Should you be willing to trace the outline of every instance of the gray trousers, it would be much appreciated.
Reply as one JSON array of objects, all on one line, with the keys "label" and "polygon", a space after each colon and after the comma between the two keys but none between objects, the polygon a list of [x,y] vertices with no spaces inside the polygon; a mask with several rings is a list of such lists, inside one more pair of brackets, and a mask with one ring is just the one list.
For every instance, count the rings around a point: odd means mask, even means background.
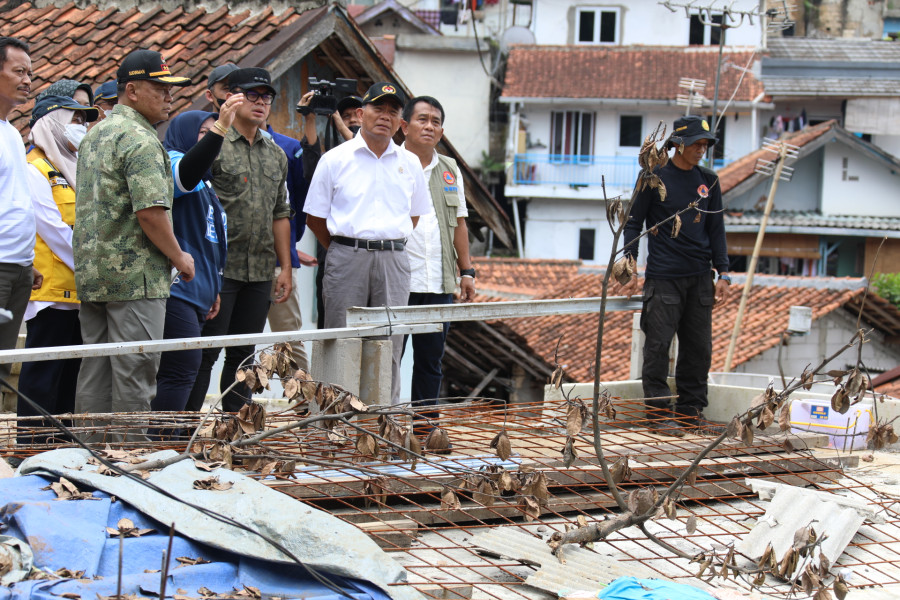
[{"label": "gray trousers", "polygon": [[[323,295],[325,310],[325,328],[346,328],[346,310],[351,307],[376,307],[406,305],[409,297],[410,281],[410,267],[406,251],[369,251],[333,243],[328,248],[323,281]],[[398,404],[400,395],[400,364],[403,346],[403,335],[390,336],[392,344],[392,404]]]},{"label": "gray trousers", "polygon": [[[138,412],[150,410],[151,401],[156,394],[156,376],[160,359],[160,353],[139,353],[105,357],[83,358],[76,389],[75,412],[80,413]],[[81,331],[84,344],[140,341],[162,339],[165,317],[166,298],[113,302],[82,302],[80,310]]]},{"label": "gray trousers", "polygon": [[[20,265],[8,263],[0,263],[0,307],[11,312],[13,316],[11,321],[0,324],[0,349],[6,350],[15,348],[23,317],[32,291],[33,273],[31,265],[24,267]],[[0,364],[0,378],[9,379],[11,364]],[[6,390],[0,389],[0,395]]]},{"label": "gray trousers", "polygon": [[[296,331],[302,329],[302,316],[300,306],[300,292],[298,282],[298,269],[292,269],[292,293],[286,302],[276,304],[273,302],[269,310],[268,317],[271,332]],[[291,342],[293,359],[302,370],[309,371],[309,360],[302,341]],[[272,285],[273,290],[272,297],[274,298],[275,281],[281,272],[281,267],[275,267]]]}]

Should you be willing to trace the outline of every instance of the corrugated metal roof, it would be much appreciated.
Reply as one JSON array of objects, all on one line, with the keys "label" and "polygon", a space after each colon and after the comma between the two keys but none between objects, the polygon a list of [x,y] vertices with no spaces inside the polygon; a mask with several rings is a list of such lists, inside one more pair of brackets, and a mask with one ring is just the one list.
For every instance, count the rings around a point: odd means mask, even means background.
[{"label": "corrugated metal roof", "polygon": [[[900,230],[900,217],[888,217],[841,215],[826,215],[810,212],[786,212],[773,212],[769,217],[768,226],[813,227],[843,228],[877,230]],[[724,218],[726,226],[760,225],[763,212],[755,212],[729,213],[725,212]]]},{"label": "corrugated metal roof", "polygon": [[500,527],[480,532],[472,538],[472,545],[498,555],[518,560],[524,559],[541,565],[540,569],[525,580],[526,584],[556,594],[564,589],[575,590],[594,590],[622,576],[633,576],[639,578],[655,578],[660,575],[636,561],[623,560],[622,553],[616,552],[610,556],[578,547],[574,544],[567,545],[562,552],[565,563],[551,553],[551,549],[545,541],[513,527],[505,528]]}]

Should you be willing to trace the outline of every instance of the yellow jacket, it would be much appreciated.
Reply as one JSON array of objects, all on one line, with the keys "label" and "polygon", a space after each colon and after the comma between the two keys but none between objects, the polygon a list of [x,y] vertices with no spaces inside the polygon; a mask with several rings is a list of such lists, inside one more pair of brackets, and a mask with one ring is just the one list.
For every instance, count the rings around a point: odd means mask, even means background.
[{"label": "yellow jacket", "polygon": [[[36,238],[34,266],[44,277],[43,284],[40,289],[32,291],[30,301],[78,303],[73,271],[56,255],[38,233]],[[75,191],[46,157],[40,149],[34,147],[27,155],[28,162],[36,167],[49,181],[53,197],[63,221],[72,228],[75,221]]]}]

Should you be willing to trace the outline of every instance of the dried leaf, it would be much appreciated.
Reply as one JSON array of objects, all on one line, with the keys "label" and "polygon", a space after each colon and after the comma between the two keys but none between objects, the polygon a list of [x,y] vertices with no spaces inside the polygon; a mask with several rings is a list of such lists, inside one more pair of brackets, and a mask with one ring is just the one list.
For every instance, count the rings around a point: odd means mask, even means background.
[{"label": "dried leaf", "polygon": [[256,370],[257,383],[257,387],[256,391],[261,391],[264,389],[269,390],[269,378],[267,373],[265,369],[257,367]]},{"label": "dried leaf", "polygon": [[649,229],[649,233],[654,236],[657,236],[658,234],[658,226],[654,225]]},{"label": "dried leaf", "polygon": [[494,492],[493,482],[487,478],[482,478],[472,496],[474,501],[486,507],[489,507],[493,505],[495,500],[495,496],[500,494]]},{"label": "dried leaf", "polygon": [[738,440],[742,439],[743,431],[743,426],[739,418],[740,417],[735,416],[728,425],[726,429],[726,433],[727,437],[733,439]]},{"label": "dried leaf", "polygon": [[698,210],[692,222],[696,224],[696,223],[700,223],[702,218],[702,212],[701,214]]},{"label": "dried leaf", "polygon": [[779,422],[779,428],[782,432],[790,430],[790,422],[791,402],[785,401],[780,410],[778,424]]},{"label": "dried leaf", "polygon": [[814,380],[814,376],[815,374],[807,369],[805,369],[801,375],[801,383],[803,388],[808,391],[811,390]]},{"label": "dried leaf", "polygon": [[766,429],[773,424],[775,417],[773,412],[767,405],[759,415],[757,427],[761,430],[765,430]]},{"label": "dried leaf", "polygon": [[628,495],[627,502],[630,511],[634,514],[638,516],[646,514],[652,507],[655,502],[657,494],[655,488],[644,487],[636,490],[632,490]]},{"label": "dried leaf", "polygon": [[748,418],[742,425],[741,439],[744,444],[748,446],[752,445],[754,440],[754,433],[753,429],[752,424]]},{"label": "dried leaf", "polygon": [[441,500],[441,510],[461,510],[461,503],[455,492],[451,489],[447,488],[442,495]]},{"label": "dried leaf", "polygon": [[274,471],[278,464],[278,461],[272,460],[268,460],[263,466],[260,470],[260,474],[262,478],[266,478]]},{"label": "dried leaf", "polygon": [[563,373],[563,369],[561,365],[557,365],[550,377],[550,385],[555,389],[559,389],[562,383]]},{"label": "dried leaf", "polygon": [[838,600],[844,600],[849,592],[849,588],[847,584],[842,575],[839,574],[835,580],[833,585],[833,589],[835,596]]},{"label": "dried leaf", "polygon": [[501,492],[514,491],[518,489],[518,479],[513,477],[508,471],[504,470],[500,472],[498,480],[498,486]]},{"label": "dried leaf", "polygon": [[536,499],[530,496],[523,496],[522,498],[524,505],[524,513],[526,521],[532,521],[541,517],[541,511],[540,506]]},{"label": "dried leaf", "polygon": [[378,453],[378,446],[376,438],[368,433],[362,433],[357,437],[356,448],[359,453],[365,456],[376,457]]},{"label": "dried leaf", "polygon": [[218,477],[211,477],[193,481],[193,488],[198,490],[221,491],[229,490],[234,486],[233,482],[220,482]]},{"label": "dried leaf", "polygon": [[503,460],[507,460],[511,454],[511,446],[505,429],[503,429],[493,438],[490,444],[491,448],[496,450],[497,456]]},{"label": "dried leaf", "polygon": [[574,463],[577,458],[577,453],[574,446],[574,439],[571,437],[567,437],[566,443],[562,452],[563,456],[563,462],[565,467],[568,468]]},{"label": "dried leaf", "polygon": [[443,428],[435,427],[428,435],[425,440],[425,449],[429,451],[442,451],[449,450],[451,446],[447,432]]},{"label": "dried leaf", "polygon": [[837,389],[832,397],[831,402],[832,409],[844,415],[850,408],[850,402],[848,394],[845,387],[841,384]]},{"label": "dried leaf", "polygon": [[812,600],[832,600],[831,594],[826,587],[820,587],[819,589],[813,597]]},{"label": "dried leaf", "polygon": [[356,396],[351,394],[349,397],[349,404],[352,409],[359,412],[368,412],[369,407],[365,404]]},{"label": "dried leaf", "polygon": [[764,552],[758,561],[757,566],[759,569],[768,570],[773,569],[777,564],[775,552],[770,541],[767,546]]},{"label": "dried leaf", "polygon": [[847,375],[848,375],[850,371],[844,370],[831,370],[826,373],[827,376],[834,378],[842,378]]},{"label": "dried leaf", "polygon": [[680,232],[682,225],[682,221],[680,215],[676,214],[674,218],[671,233],[671,238],[677,238]]},{"label": "dried leaf", "polygon": [[765,583],[766,579],[766,573],[761,571],[761,572],[757,573],[756,577],[752,581],[753,586],[760,587]]},{"label": "dried leaf", "polygon": [[706,570],[710,567],[711,563],[711,558],[707,558],[702,562],[696,575],[697,578],[701,578]]},{"label": "dried leaf", "polygon": [[697,518],[695,515],[691,515],[686,522],[686,531],[689,536],[695,533],[697,529]]},{"label": "dried leaf", "polygon": [[294,399],[299,395],[300,391],[300,382],[296,379],[291,377],[283,381],[284,397],[290,400]]},{"label": "dried leaf", "polygon": [[659,196],[661,202],[665,202],[667,195],[667,189],[664,183],[660,179],[657,189]]},{"label": "dried leaf", "polygon": [[581,431],[583,427],[586,414],[586,407],[579,401],[574,401],[576,402],[569,403],[567,409],[567,436],[572,437],[578,435]]},{"label": "dried leaf", "polygon": [[791,441],[792,440],[785,438],[782,443],[781,446],[786,452],[790,453],[795,451],[795,449]]},{"label": "dried leaf", "polygon": [[677,517],[676,503],[670,497],[666,497],[663,503],[662,507],[667,518],[674,521]]},{"label": "dried leaf", "polygon": [[626,455],[615,462],[610,468],[611,475],[614,483],[619,484],[630,479],[632,473],[629,464],[629,460]]}]

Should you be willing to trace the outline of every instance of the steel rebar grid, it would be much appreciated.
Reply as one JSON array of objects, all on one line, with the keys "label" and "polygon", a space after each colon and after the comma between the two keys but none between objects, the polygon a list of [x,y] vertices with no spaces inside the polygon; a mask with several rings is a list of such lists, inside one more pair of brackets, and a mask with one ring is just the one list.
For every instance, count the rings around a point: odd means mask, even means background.
[{"label": "steel rebar grid", "polygon": [[[617,512],[596,465],[591,462],[592,451],[588,424],[574,443],[579,457],[568,469],[563,466],[561,451],[565,441],[565,404],[556,402],[511,405],[476,402],[441,406],[440,424],[447,430],[453,446],[452,456],[430,454],[413,469],[409,461],[365,458],[354,450],[355,431],[346,429],[332,442],[322,426],[286,432],[235,454],[295,459],[299,469],[293,473],[275,472],[262,479],[263,483],[357,525],[387,550],[395,553],[411,574],[410,584],[432,596],[460,595],[492,598],[541,597],[545,594],[522,583],[534,569],[515,560],[484,557],[465,540],[483,528],[502,526],[516,527],[532,534],[542,525],[548,534],[572,525],[579,514],[594,520]],[[882,525],[865,525],[837,564],[860,572],[852,586],[898,585],[900,566],[897,499],[879,497],[871,488],[842,474],[839,466],[825,464],[801,450],[789,454],[781,447],[782,437],[758,438],[751,447],[729,440],[702,462],[695,483],[683,486],[677,521],[656,520],[652,526],[659,537],[692,553],[735,542],[765,510],[766,503],[758,501],[743,479],[754,476],[792,484],[830,488],[839,485],[842,493],[878,501],[888,521]],[[635,475],[621,486],[627,491],[643,485],[667,486],[710,439],[698,436],[679,438],[651,435],[646,429],[645,407],[638,402],[617,402],[617,417],[603,422],[602,434],[610,462],[628,456]],[[150,429],[183,430],[163,442],[135,441],[122,446],[136,451],[171,447],[182,451],[200,417],[192,413],[143,413],[131,415],[69,416],[76,433],[97,433],[99,447],[115,437]],[[463,488],[463,479],[485,476],[489,466],[518,472],[531,468],[545,473],[550,496],[538,522],[526,522],[521,501],[510,493],[489,499]],[[677,558],[632,529],[618,532],[596,546],[606,553],[617,552],[624,560],[643,564],[662,575],[691,583],[697,567]],[[4,454],[22,457],[59,445],[41,443],[14,445],[15,434],[8,431],[0,446]],[[19,435],[40,442],[45,431],[37,418],[14,421]],[[501,461],[488,446],[502,428],[507,432],[514,455]],[[462,504],[460,511],[442,510],[439,497],[446,488],[455,489]],[[269,414],[267,427],[281,426],[298,418],[295,413]],[[687,536],[684,522],[693,514],[699,521],[698,532]],[[765,588],[770,596],[788,595],[787,585]],[[815,435],[793,436],[794,444],[821,441]],[[358,424],[377,433],[375,421],[359,419]]]}]

